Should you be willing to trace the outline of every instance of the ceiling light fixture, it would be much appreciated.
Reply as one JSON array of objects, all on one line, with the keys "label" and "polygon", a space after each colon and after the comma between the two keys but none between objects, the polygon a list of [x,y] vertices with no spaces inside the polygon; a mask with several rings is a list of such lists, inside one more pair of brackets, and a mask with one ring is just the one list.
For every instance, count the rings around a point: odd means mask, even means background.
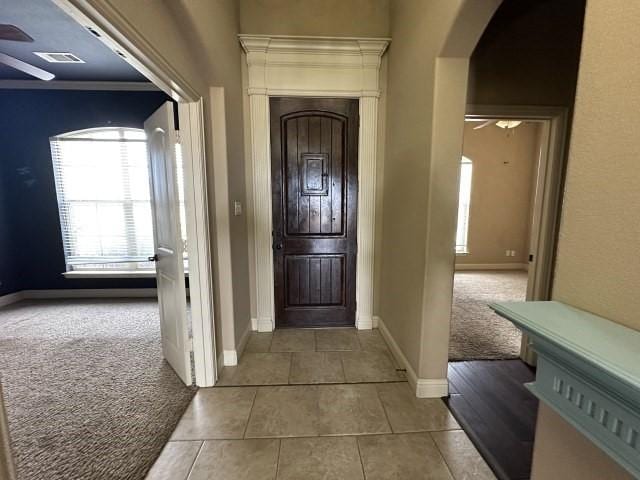
[{"label": "ceiling light fixture", "polygon": [[522,121],[508,120],[501,120],[494,123],[499,127],[505,129],[512,129],[518,127],[521,123],[522,125]]}]

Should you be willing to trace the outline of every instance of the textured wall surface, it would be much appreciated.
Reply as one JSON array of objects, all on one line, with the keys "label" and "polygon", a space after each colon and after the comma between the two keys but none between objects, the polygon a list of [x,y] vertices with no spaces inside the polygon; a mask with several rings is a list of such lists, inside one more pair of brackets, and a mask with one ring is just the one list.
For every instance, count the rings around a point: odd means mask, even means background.
[{"label": "textured wall surface", "polygon": [[[528,253],[532,191],[539,150],[539,128],[537,123],[524,123],[514,129],[505,130],[494,125],[475,130],[479,124],[475,122],[465,122],[463,154],[473,161],[472,186],[468,243],[470,254],[456,257],[456,264],[526,263]],[[516,257],[505,256],[505,250],[516,250]]]},{"label": "textured wall surface", "polygon": [[240,32],[248,34],[291,35],[308,36],[384,37],[389,35],[389,0],[306,0],[302,1],[280,0],[240,0]]},{"label": "textured wall surface", "polygon": [[605,479],[626,480],[632,480],[632,476],[614,462],[601,450],[568,423],[546,404],[541,403],[539,408],[532,473],[531,480],[548,480],[552,479],[575,480],[601,480]]},{"label": "textured wall surface", "polygon": [[637,248],[640,235],[640,169],[638,165],[640,130],[640,63],[634,60],[640,50],[640,38],[637,34],[637,26],[640,19],[640,3],[622,4],[612,1],[593,2],[588,5],[583,48],[567,174],[553,293],[554,298],[605,317],[640,331],[640,255]]},{"label": "textured wall surface", "polygon": [[[65,264],[49,140],[51,136],[72,131],[103,126],[120,126],[143,128],[143,123],[168,97],[162,92],[102,92],[54,90],[0,90],[0,135],[2,172],[4,192],[2,198],[9,210],[1,224],[3,238],[8,230],[11,237],[11,248],[2,250],[2,257],[9,256],[15,265],[11,281],[6,284],[12,288],[5,290],[0,284],[0,294],[25,289],[75,288],[118,288],[155,286],[155,279],[65,279],[61,274],[65,269]],[[4,273],[3,260],[0,282]]]},{"label": "textured wall surface", "polygon": [[[640,47],[637,26],[640,22],[640,3],[620,3],[615,0],[590,1],[587,7],[574,117],[553,292],[553,298],[597,314],[632,328],[640,329],[640,257],[637,246],[640,235],[640,171],[637,160],[640,135],[640,65],[636,60]],[[541,406],[534,452],[533,479],[561,478],[569,480],[598,480],[604,478],[627,478],[616,463],[573,429]]]}]

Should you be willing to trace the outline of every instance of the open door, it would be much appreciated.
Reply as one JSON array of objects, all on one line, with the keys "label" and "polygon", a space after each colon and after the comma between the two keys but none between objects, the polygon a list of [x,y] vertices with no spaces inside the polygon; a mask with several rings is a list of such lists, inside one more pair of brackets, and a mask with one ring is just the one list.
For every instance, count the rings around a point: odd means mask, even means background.
[{"label": "open door", "polygon": [[163,353],[165,358],[185,384],[192,384],[191,374],[190,355],[186,308],[186,297],[183,254],[184,248],[180,226],[178,187],[175,152],[176,136],[174,126],[173,105],[167,101],[144,123],[148,148],[150,175],[150,184],[155,253],[152,258],[156,263],[157,292],[159,304]]}]

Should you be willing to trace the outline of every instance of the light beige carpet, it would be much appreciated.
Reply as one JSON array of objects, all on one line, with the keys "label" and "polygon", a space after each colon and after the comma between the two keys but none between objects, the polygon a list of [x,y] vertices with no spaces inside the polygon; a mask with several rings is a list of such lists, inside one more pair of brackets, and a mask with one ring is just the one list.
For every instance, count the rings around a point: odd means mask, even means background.
[{"label": "light beige carpet", "polygon": [[449,354],[449,360],[479,360],[510,359],[519,357],[521,332],[510,322],[495,314],[487,305],[492,302],[507,301],[525,301],[527,282],[527,272],[521,271],[461,271],[455,273]]},{"label": "light beige carpet", "polygon": [[194,394],[194,389],[185,387],[162,357],[157,302],[148,300],[68,300],[22,302],[0,309],[0,374],[3,385],[13,447],[20,480],[97,479],[142,479],[158,455]]}]

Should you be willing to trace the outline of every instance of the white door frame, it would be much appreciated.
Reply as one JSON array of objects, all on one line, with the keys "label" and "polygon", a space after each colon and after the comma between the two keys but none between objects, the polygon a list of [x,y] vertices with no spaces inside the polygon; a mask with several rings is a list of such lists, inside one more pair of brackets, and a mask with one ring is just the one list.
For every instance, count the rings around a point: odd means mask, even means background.
[{"label": "white door frame", "polygon": [[253,226],[254,230],[256,321],[258,331],[271,331],[275,328],[274,295],[274,270],[272,246],[272,197],[269,96],[355,98],[359,99],[359,121],[357,235],[356,291],[356,328],[370,330],[373,326],[373,308],[376,154],[378,103],[380,94],[379,73],[381,58],[391,39],[372,38],[299,37],[255,35],[239,35],[240,41],[246,53],[248,72],[248,93],[250,101],[253,196]]},{"label": "white door frame", "polygon": [[[541,148],[537,168],[533,214],[529,253],[534,258],[529,263],[529,278],[526,297],[528,301],[550,299],[555,250],[561,202],[563,176],[567,135],[567,109],[562,107],[487,105],[467,105],[465,118],[495,120],[504,119],[544,121],[540,144]],[[522,338],[520,358],[528,364],[534,364],[536,360],[535,352],[530,348],[527,336],[523,334]]]},{"label": "white door frame", "polygon": [[111,49],[122,53],[125,60],[178,103],[180,127],[180,140],[182,145],[185,185],[185,195],[189,264],[189,286],[196,386],[213,386],[217,378],[214,319],[214,295],[212,277],[211,250],[207,194],[204,119],[202,96],[195,90],[173,66],[168,63],[146,39],[139,34],[125,18],[106,1],[99,11],[86,0],[52,0],[62,9],[82,25],[99,33],[99,39]]}]

